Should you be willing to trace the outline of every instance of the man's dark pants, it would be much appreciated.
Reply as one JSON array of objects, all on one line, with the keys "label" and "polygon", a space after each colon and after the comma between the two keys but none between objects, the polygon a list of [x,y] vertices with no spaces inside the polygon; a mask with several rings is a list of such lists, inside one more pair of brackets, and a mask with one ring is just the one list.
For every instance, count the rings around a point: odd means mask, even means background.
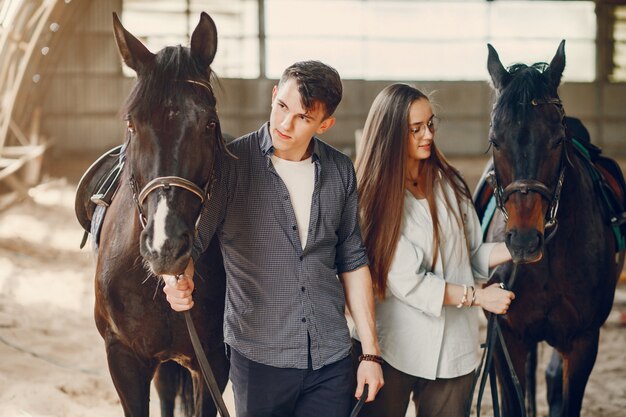
[{"label": "man's dark pants", "polygon": [[233,387],[237,417],[347,417],[350,412],[350,407],[354,391],[353,372],[352,362],[350,356],[317,370],[310,369],[277,368],[249,360],[230,347],[230,378]]}]

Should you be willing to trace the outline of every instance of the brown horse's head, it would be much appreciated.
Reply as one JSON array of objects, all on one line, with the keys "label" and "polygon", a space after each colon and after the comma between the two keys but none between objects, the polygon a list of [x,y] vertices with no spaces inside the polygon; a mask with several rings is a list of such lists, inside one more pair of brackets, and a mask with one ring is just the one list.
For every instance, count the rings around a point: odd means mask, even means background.
[{"label": "brown horse's head", "polygon": [[545,229],[554,225],[563,172],[564,142],[565,136],[564,113],[557,91],[565,65],[564,42],[563,40],[549,65],[541,63],[528,66],[521,64],[514,65],[507,71],[503,66],[494,48],[489,44],[488,68],[497,97],[493,110],[489,141],[492,146],[497,185],[496,192],[499,203],[508,218],[506,229],[505,240],[515,262],[525,263],[538,261],[542,256]]},{"label": "brown horse's head", "polygon": [[124,112],[128,122],[127,143],[127,161],[125,166],[143,228],[140,239],[140,252],[150,270],[157,275],[182,273],[189,259],[197,220],[210,185],[216,153],[224,146],[216,110],[216,100],[210,84],[212,62],[217,48],[217,32],[214,22],[206,13],[202,13],[200,20],[192,35],[190,47],[167,47],[154,54],[125,29],[114,13],[114,34],[123,61],[137,73],[137,82],[125,105]]}]

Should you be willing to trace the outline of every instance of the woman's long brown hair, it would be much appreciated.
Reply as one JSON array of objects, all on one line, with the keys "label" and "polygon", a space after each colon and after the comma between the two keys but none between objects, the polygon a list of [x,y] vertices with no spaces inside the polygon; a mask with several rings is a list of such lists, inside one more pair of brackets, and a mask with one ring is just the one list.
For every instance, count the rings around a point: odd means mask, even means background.
[{"label": "woman's long brown hair", "polygon": [[[412,103],[417,100],[428,100],[427,96],[415,88],[405,84],[392,84],[381,91],[372,104],[365,124],[355,164],[360,198],[360,216],[362,232],[369,259],[375,294],[380,300],[385,297],[387,286],[387,277],[395,252],[400,235],[403,215],[407,151],[407,140],[409,133],[409,110]],[[419,189],[426,197],[433,222],[433,248],[439,247],[440,229],[436,207],[435,188],[441,177],[452,186],[458,205],[464,197],[471,199],[471,195],[466,184],[456,169],[449,164],[433,142],[430,157],[420,164],[418,183]],[[462,220],[444,192],[442,193],[449,211],[454,214],[460,229],[464,230]],[[431,271],[437,261],[437,251],[436,249]]]}]

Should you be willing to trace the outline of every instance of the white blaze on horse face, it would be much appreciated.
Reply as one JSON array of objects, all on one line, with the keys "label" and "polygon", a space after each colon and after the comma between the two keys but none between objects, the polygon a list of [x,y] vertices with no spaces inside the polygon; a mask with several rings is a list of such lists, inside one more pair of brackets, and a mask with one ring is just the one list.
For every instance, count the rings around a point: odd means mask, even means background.
[{"label": "white blaze on horse face", "polygon": [[163,195],[161,195],[158,203],[156,211],[154,215],[153,233],[152,240],[152,250],[158,254],[162,251],[161,250],[167,239],[166,228],[166,220],[168,216],[169,209],[167,203],[166,197]]}]

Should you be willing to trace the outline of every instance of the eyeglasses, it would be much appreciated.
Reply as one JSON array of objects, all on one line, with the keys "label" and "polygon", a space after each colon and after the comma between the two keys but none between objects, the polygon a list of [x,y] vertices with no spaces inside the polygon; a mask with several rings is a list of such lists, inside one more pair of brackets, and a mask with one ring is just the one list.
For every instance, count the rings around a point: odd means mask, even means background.
[{"label": "eyeglasses", "polygon": [[433,135],[438,128],[440,120],[437,116],[433,115],[428,122],[424,123],[420,123],[417,127],[413,127],[409,129],[410,133],[412,134],[414,139],[421,139],[426,133],[427,128]]}]

